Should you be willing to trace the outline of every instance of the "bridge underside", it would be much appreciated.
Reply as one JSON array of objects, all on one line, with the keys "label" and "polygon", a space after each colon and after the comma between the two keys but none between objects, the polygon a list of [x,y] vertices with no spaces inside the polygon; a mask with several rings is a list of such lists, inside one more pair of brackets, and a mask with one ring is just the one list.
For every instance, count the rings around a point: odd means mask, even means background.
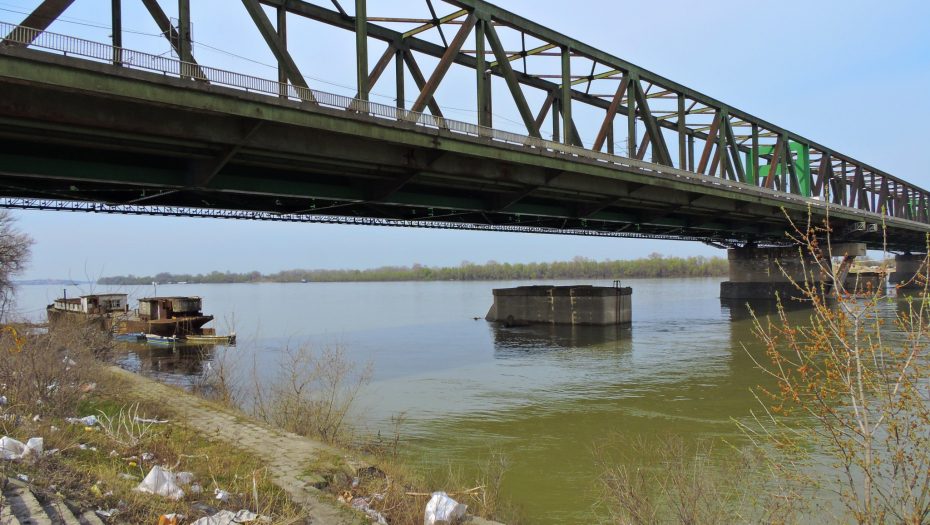
[{"label": "bridge underside", "polygon": [[[31,50],[0,47],[0,190],[6,206],[16,206],[14,198],[97,204],[96,211],[158,213],[165,207],[264,214],[268,218],[306,215],[380,219],[403,226],[402,221],[428,221],[450,225],[477,225],[559,233],[653,237],[700,240],[724,247],[749,243],[784,245],[791,220],[807,225],[809,209],[814,224],[822,225],[828,209],[824,203],[799,197],[785,198],[763,189],[749,190],[656,165],[654,169],[616,164],[421,127],[407,123]],[[835,239],[865,242],[872,249],[883,248],[881,215],[832,204],[828,212]],[[926,245],[927,224],[885,216],[889,251],[921,251]]]}]

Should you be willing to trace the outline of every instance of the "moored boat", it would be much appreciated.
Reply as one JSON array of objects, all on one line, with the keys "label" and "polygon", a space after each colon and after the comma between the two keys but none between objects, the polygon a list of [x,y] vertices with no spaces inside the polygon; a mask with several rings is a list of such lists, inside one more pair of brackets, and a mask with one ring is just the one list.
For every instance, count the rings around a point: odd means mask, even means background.
[{"label": "moored boat", "polygon": [[185,337],[185,340],[192,343],[209,344],[225,344],[232,345],[236,344],[236,334],[233,333],[229,335],[189,335]]},{"label": "moored boat", "polygon": [[176,344],[179,340],[179,338],[175,336],[163,336],[155,334],[145,334],[145,340],[150,344],[167,345],[171,345]]},{"label": "moored boat", "polygon": [[113,338],[118,341],[131,342],[145,341],[146,337],[144,333],[119,333],[113,335]]}]

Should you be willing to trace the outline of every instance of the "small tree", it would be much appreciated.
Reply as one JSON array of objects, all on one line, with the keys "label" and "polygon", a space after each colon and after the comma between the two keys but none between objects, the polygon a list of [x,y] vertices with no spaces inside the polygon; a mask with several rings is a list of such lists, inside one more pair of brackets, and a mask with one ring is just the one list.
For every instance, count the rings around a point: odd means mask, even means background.
[{"label": "small tree", "polygon": [[15,287],[12,279],[25,270],[31,254],[31,248],[34,243],[33,238],[19,230],[16,226],[17,219],[7,210],[0,210],[0,322],[6,321],[12,308],[15,297]]},{"label": "small tree", "polygon": [[[754,319],[755,334],[766,346],[768,359],[756,363],[778,383],[775,391],[759,387],[764,413],[751,424],[740,425],[767,458],[766,465],[782,489],[782,497],[806,500],[812,491],[823,490],[833,493],[840,506],[827,506],[828,515],[863,524],[899,523],[910,524],[926,523],[930,517],[930,354],[930,314],[925,301],[907,301],[905,309],[893,316],[894,332],[886,330],[881,288],[858,294],[845,290],[842,283],[830,284],[843,273],[831,263],[830,243],[830,225],[794,229],[800,254],[810,254],[824,282],[796,282],[797,291],[813,307],[808,321],[801,324],[792,323],[779,300],[778,319]],[[926,277],[922,277],[922,297],[927,298]],[[783,488],[790,485],[803,487],[800,492]]]}]

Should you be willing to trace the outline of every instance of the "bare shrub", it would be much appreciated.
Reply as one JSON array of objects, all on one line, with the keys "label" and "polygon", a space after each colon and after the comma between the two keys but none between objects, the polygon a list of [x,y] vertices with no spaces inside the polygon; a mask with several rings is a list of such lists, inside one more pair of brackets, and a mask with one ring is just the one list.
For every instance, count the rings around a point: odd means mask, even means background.
[{"label": "bare shrub", "polygon": [[192,389],[196,394],[229,408],[241,408],[244,398],[249,397],[247,393],[248,388],[243,379],[243,353],[236,349],[227,348],[213,350],[212,359],[207,360],[202,373],[196,379]]},{"label": "bare shrub", "polygon": [[12,310],[15,294],[15,288],[12,279],[23,272],[26,268],[34,241],[29,235],[22,232],[16,226],[17,219],[7,210],[0,210],[0,321],[6,322]]},{"label": "bare shrub", "polygon": [[351,433],[346,424],[346,417],[353,408],[360,391],[369,383],[372,370],[371,363],[364,367],[359,367],[349,359],[345,346],[339,345],[318,348],[309,343],[297,344],[288,343],[282,349],[274,371],[269,375],[263,374],[253,367],[252,386],[247,403],[249,412],[257,419],[273,426],[305,436],[315,437],[328,442],[346,442]]},{"label": "bare shrub", "polygon": [[[779,302],[778,319],[754,319],[755,334],[767,347],[767,359],[756,364],[778,384],[776,389],[760,389],[760,401],[763,411],[753,424],[742,425],[745,432],[767,457],[769,467],[782,478],[799,483],[808,490],[827,490],[839,504],[834,519],[849,519],[862,524],[899,523],[926,523],[930,516],[930,385],[930,313],[927,270],[930,265],[926,260],[917,278],[919,301],[910,300],[893,316],[894,332],[888,330],[880,307],[882,289],[854,296],[841,287],[795,283],[814,310],[805,323],[792,323]],[[794,238],[801,251],[815,258],[815,268],[831,280],[840,272],[831,264],[830,227],[811,227],[795,228]]]},{"label": "bare shrub", "polygon": [[669,434],[632,439],[617,432],[593,448],[595,462],[601,475],[599,480],[601,505],[613,523],[638,525],[671,523],[693,525],[744,522],[740,517],[747,512],[746,497],[751,465],[744,455],[718,454],[719,442],[705,439],[687,441],[675,434]]},{"label": "bare shrub", "polygon": [[97,419],[101,429],[110,440],[124,448],[132,448],[149,441],[158,435],[158,423],[151,421],[140,421],[148,418],[140,417],[140,403],[121,407],[117,414],[111,416],[102,411],[98,411],[99,415]]},{"label": "bare shrub", "polygon": [[107,375],[102,373],[103,364],[97,357],[109,355],[112,343],[106,335],[90,328],[82,323],[71,323],[64,321],[45,332],[35,329],[27,330],[22,334],[23,344],[21,349],[17,348],[16,342],[8,337],[0,339],[0,384],[7,399],[7,410],[15,413],[64,415],[68,413],[88,391],[95,389],[102,380],[106,380]]}]

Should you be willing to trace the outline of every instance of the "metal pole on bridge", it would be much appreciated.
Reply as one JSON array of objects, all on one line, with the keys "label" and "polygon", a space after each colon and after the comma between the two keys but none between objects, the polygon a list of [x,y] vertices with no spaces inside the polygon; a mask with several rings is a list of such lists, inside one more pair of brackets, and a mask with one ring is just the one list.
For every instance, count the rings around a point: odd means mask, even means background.
[{"label": "metal pole on bridge", "polygon": [[368,61],[367,36],[367,15],[366,0],[356,0],[356,18],[355,22],[356,36],[357,85],[357,90],[359,99],[365,101],[369,101],[369,85],[368,78],[369,74]]},{"label": "metal pole on bridge", "polygon": [[113,52],[113,65],[122,66],[121,54],[122,46],[121,1],[122,0],[111,0],[111,16],[112,22],[111,24]]},{"label": "metal pole on bridge", "polygon": [[573,124],[571,108],[571,94],[572,90],[571,73],[571,62],[570,64],[571,50],[567,45],[561,48],[561,64],[562,84],[561,89],[562,93],[561,100],[561,105],[563,125],[563,142],[567,145],[572,145],[573,141]]},{"label": "metal pole on bridge", "polygon": [[[180,61],[184,63],[188,63],[192,62],[191,45],[190,14],[190,0],[179,0],[179,14],[178,31],[179,37],[178,48]],[[182,78],[191,78],[191,72],[186,64],[182,64],[182,70],[181,72]]]}]

